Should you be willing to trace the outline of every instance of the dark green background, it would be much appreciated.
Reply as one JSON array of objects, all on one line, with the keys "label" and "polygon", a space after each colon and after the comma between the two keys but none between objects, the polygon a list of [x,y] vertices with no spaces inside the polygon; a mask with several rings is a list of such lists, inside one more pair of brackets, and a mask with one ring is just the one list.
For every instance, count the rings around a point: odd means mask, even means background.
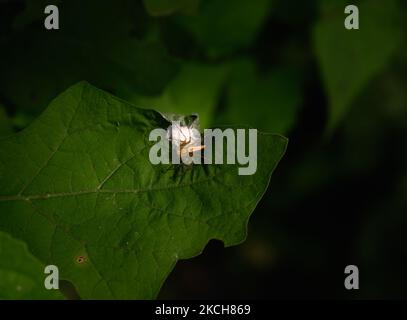
[{"label": "dark green background", "polygon": [[[80,80],[85,80],[139,106],[178,113],[199,112],[203,126],[241,124],[286,135],[290,140],[287,154],[274,174],[269,189],[251,218],[247,241],[240,246],[224,249],[221,242],[212,241],[198,258],[179,262],[162,289],[160,298],[407,298],[407,169],[407,86],[406,1],[262,0],[208,0],[84,1],[1,0],[0,8],[0,135],[6,135],[26,127],[59,93]],[[345,4],[358,4],[360,11],[360,30],[347,31],[343,25]],[[46,31],[43,25],[45,4],[58,4],[60,15],[60,30]],[[347,291],[344,287],[344,267],[350,264],[358,265],[360,272],[360,291]]]}]

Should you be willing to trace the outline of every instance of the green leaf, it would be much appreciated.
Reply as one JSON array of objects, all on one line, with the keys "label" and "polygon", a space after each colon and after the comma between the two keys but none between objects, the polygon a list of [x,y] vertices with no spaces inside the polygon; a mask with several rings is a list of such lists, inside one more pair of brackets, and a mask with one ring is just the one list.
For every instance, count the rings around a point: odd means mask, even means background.
[{"label": "green leaf", "polygon": [[361,1],[359,6],[360,22],[360,30],[348,30],[344,27],[345,13],[344,15],[345,1],[326,4],[326,9],[322,18],[316,25],[313,33],[315,48],[330,104],[328,124],[328,130],[333,129],[344,116],[354,100],[370,81],[388,65],[393,55],[401,42],[403,29],[400,24],[400,18],[398,2],[394,0],[390,0],[384,5],[378,1]]},{"label": "green leaf", "polygon": [[149,148],[153,143],[148,140],[151,130],[159,127],[166,128],[169,124],[158,112],[138,108],[83,82],[72,87],[55,99],[43,114],[26,129],[10,137],[0,140],[0,229],[28,242],[30,251],[44,263],[58,265],[60,272],[60,278],[71,282],[82,298],[154,298],[178,259],[186,259],[199,254],[210,239],[220,239],[228,246],[238,244],[245,239],[248,219],[267,187],[272,173],[285,150],[287,141],[279,135],[258,134],[257,172],[250,176],[238,176],[237,165],[152,165],[149,160]]},{"label": "green leaf", "polygon": [[44,285],[44,280],[46,276],[44,273],[44,265],[29,253],[27,247],[22,241],[14,239],[9,235],[0,231],[0,299],[61,299],[62,297],[58,290],[47,290]]},{"label": "green leaf", "polygon": [[185,63],[182,67],[178,74],[169,84],[161,96],[157,97],[134,96],[131,100],[135,105],[152,107],[160,112],[181,114],[196,113],[200,114],[200,119],[201,127],[208,128],[213,121],[214,113],[226,75],[226,67],[222,66],[214,66],[191,63]]},{"label": "green leaf", "polygon": [[234,62],[231,67],[229,82],[227,86],[226,103],[225,109],[219,115],[216,124],[245,124],[265,131],[280,132],[286,134],[296,123],[298,110],[302,100],[301,86],[298,77],[290,70],[286,68],[281,68],[273,70],[268,74],[261,75],[258,71],[254,63],[249,60],[240,60]]},{"label": "green leaf", "polygon": [[205,48],[210,57],[216,57],[232,53],[238,49],[247,47],[254,41],[256,36],[263,24],[270,10],[272,1],[268,0],[254,0],[250,1],[242,0],[236,0],[232,1],[226,0],[206,0],[202,2],[198,15],[192,16],[184,16],[178,18],[178,22],[193,35],[199,45]]}]

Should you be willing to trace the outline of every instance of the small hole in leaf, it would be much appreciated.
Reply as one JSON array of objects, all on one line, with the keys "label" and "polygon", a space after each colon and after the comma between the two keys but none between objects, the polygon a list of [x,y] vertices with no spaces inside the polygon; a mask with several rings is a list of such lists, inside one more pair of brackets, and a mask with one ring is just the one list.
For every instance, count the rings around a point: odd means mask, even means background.
[{"label": "small hole in leaf", "polygon": [[86,262],[86,257],[82,255],[81,255],[76,258],[76,262],[79,264],[84,264],[82,263]]}]

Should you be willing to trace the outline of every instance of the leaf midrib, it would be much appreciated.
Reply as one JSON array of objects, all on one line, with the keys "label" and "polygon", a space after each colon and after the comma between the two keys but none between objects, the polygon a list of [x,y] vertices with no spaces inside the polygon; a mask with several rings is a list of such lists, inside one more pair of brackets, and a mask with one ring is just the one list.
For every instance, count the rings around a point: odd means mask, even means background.
[{"label": "leaf midrib", "polygon": [[0,202],[11,201],[25,201],[46,199],[76,196],[98,193],[114,194],[123,193],[131,193],[135,194],[153,191],[168,190],[186,187],[206,182],[212,180],[217,176],[213,176],[206,179],[203,179],[199,181],[195,181],[191,183],[177,185],[173,185],[164,187],[156,188],[134,189],[94,189],[86,190],[71,192],[49,193],[32,195],[20,195],[0,196]]}]

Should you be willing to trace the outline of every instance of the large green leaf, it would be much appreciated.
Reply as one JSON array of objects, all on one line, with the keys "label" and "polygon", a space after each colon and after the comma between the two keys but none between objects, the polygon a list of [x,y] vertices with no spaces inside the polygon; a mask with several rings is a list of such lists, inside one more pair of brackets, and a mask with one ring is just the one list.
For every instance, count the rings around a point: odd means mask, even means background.
[{"label": "large green leaf", "polygon": [[314,31],[315,48],[330,103],[330,110],[328,128],[332,129],[345,115],[349,107],[360,92],[369,82],[375,76],[384,69],[401,43],[402,35],[398,3],[396,0],[390,0],[385,2],[365,0],[359,3],[360,25],[360,30],[347,30],[344,26],[345,15],[344,10],[347,3],[343,1],[330,2],[324,3],[324,14],[322,18],[316,25]]},{"label": "large green leaf", "polygon": [[44,280],[46,276],[44,273],[44,265],[29,253],[26,245],[22,242],[13,238],[6,233],[0,232],[0,299],[57,299],[63,296],[56,290],[47,290],[44,285]]},{"label": "large green leaf", "polygon": [[184,259],[198,255],[210,239],[220,239],[228,246],[240,243],[245,239],[248,218],[265,191],[272,172],[285,151],[287,140],[279,135],[258,134],[258,171],[252,176],[238,176],[237,165],[152,165],[149,160],[149,146],[153,145],[148,139],[151,130],[158,127],[167,128],[168,122],[158,112],[137,108],[84,82],[72,87],[55,99],[43,114],[26,129],[12,136],[0,140],[0,229],[26,241],[31,252],[44,263],[58,265],[60,277],[71,282],[82,298],[154,298],[178,259]]}]

